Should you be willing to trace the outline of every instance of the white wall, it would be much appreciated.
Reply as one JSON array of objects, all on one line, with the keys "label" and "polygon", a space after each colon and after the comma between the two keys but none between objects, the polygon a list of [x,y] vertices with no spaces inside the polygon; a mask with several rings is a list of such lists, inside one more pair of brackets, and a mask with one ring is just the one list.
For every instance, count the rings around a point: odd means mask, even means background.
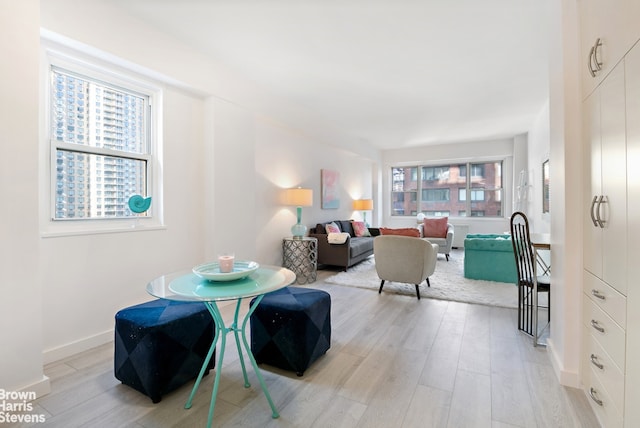
[{"label": "white wall", "polygon": [[38,166],[36,160],[38,156],[38,116],[39,4],[38,0],[0,1],[0,55],[2,62],[0,69],[0,142],[3,154],[0,158],[0,192],[2,199],[0,210],[0,323],[2,330],[2,344],[0,348],[0,388],[10,391],[25,389],[40,394],[49,392],[49,384],[42,371],[43,278],[38,268],[41,258],[38,243]]},{"label": "white wall", "polygon": [[163,168],[165,229],[101,234],[43,238],[40,245],[43,261],[39,268],[45,281],[43,285],[44,307],[44,348],[46,361],[52,361],[75,351],[112,339],[113,315],[122,307],[151,299],[143,287],[149,280],[161,274],[191,266],[201,261],[204,246],[203,225],[204,200],[199,195],[203,180],[202,174],[203,168],[202,155],[203,101],[166,86],[164,93],[164,161]]},{"label": "white wall", "polygon": [[582,247],[582,214],[583,186],[581,130],[580,67],[584,65],[579,56],[578,14],[576,0],[564,0],[560,2],[550,2],[553,27],[551,38],[549,115],[550,119],[550,219],[553,301],[551,317],[553,321],[548,350],[561,384],[578,387],[579,356],[581,329]]},{"label": "white wall", "polygon": [[[528,157],[529,161],[528,174],[530,189],[526,213],[530,222],[531,229],[538,233],[550,233],[550,213],[542,213],[542,163],[550,158],[550,132],[549,107],[548,102],[544,109],[540,112],[529,133]],[[550,164],[550,169],[554,166]],[[558,167],[562,168],[562,164]]]},{"label": "white wall", "polygon": [[[378,153],[357,142],[333,137],[331,128],[315,122],[302,109],[289,105],[170,38],[159,29],[150,28],[124,14],[106,0],[2,2],[2,41],[0,47],[3,57],[2,100],[27,100],[23,103],[3,104],[2,127],[3,147],[10,142],[3,160],[1,188],[14,209],[2,209],[2,287],[10,287],[11,299],[2,299],[0,310],[5,326],[20,325],[20,329],[6,329],[0,349],[0,389],[34,388],[39,382],[48,387],[41,365],[112,339],[115,312],[123,307],[152,298],[145,293],[146,282],[162,273],[190,267],[214,256],[220,250],[231,248],[240,256],[271,264],[281,264],[281,241],[295,221],[294,207],[283,207],[278,197],[283,188],[300,185],[314,189],[314,207],[304,208],[303,222],[310,226],[324,220],[350,218],[359,215],[350,208],[352,199],[373,195]],[[122,65],[155,80],[163,89],[163,166],[164,228],[110,233],[43,237],[38,228],[38,202],[38,174],[45,170],[38,160],[39,84],[39,24],[49,32],[69,38],[77,47],[105,59],[114,59]],[[337,210],[320,209],[320,169],[329,168],[341,172],[341,207]]]}]

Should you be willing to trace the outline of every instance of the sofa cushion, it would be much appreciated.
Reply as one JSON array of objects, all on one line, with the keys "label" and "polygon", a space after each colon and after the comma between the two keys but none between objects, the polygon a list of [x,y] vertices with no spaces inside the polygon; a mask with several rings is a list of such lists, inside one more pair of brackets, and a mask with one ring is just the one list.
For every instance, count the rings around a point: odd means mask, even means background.
[{"label": "sofa cushion", "polygon": [[343,233],[344,232],[349,233],[350,236],[353,237],[355,236],[355,233],[353,229],[351,220],[338,220],[334,222],[337,223]]},{"label": "sofa cushion", "polygon": [[371,236],[371,235],[368,229],[363,221],[353,221],[352,224],[353,230],[354,228],[354,233],[356,237],[360,237]]},{"label": "sofa cushion", "polygon": [[356,237],[351,239],[350,244],[351,257],[354,258],[364,254],[373,252],[373,243],[374,237]]},{"label": "sofa cushion", "polygon": [[416,237],[420,237],[420,233],[419,229],[415,228],[385,228],[381,227],[380,230],[381,235],[396,235]]},{"label": "sofa cushion", "polygon": [[506,234],[469,234],[464,241],[464,246],[465,250],[490,251],[496,251],[513,253],[513,249],[510,235]]},{"label": "sofa cushion", "polygon": [[325,225],[325,229],[327,233],[327,234],[332,233],[339,233],[342,231],[341,230],[338,225],[334,222],[330,222]]},{"label": "sofa cushion", "polygon": [[428,237],[445,238],[447,234],[448,224],[448,217],[443,217],[441,218],[425,218],[423,221],[424,227],[423,231],[424,237]]}]

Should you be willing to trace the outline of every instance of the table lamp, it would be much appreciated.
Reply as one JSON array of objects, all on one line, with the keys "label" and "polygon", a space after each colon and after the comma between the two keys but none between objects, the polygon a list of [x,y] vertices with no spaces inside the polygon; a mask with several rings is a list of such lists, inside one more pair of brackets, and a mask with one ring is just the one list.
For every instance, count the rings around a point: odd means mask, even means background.
[{"label": "table lamp", "polygon": [[368,226],[366,219],[366,211],[369,211],[373,209],[373,200],[371,199],[359,199],[353,201],[353,209],[357,211],[362,211],[363,213],[363,220],[366,226],[367,224]]},{"label": "table lamp", "polygon": [[299,188],[287,189],[285,195],[285,201],[287,205],[293,206],[297,206],[297,223],[292,226],[291,231],[294,239],[301,239],[305,234],[307,230],[307,227],[301,223],[302,207],[305,206],[312,206],[313,197],[313,193],[312,189],[306,189],[298,187]]}]

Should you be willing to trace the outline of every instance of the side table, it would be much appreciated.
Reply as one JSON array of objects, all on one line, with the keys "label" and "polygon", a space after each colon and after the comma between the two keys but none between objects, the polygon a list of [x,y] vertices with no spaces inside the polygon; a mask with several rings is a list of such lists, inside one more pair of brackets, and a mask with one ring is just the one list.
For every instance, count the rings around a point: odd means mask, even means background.
[{"label": "side table", "polygon": [[317,239],[312,237],[306,237],[298,238],[288,237],[283,239],[283,266],[296,274],[296,283],[301,284],[308,283],[316,281],[317,275]]}]

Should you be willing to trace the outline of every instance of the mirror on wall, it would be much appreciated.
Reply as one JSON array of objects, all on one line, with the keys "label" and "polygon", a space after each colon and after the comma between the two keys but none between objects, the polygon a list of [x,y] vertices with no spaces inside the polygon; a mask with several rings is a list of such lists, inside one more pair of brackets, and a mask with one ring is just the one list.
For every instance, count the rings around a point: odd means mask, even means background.
[{"label": "mirror on wall", "polygon": [[549,193],[549,161],[548,159],[542,163],[542,213],[549,213],[549,200],[550,202]]}]

